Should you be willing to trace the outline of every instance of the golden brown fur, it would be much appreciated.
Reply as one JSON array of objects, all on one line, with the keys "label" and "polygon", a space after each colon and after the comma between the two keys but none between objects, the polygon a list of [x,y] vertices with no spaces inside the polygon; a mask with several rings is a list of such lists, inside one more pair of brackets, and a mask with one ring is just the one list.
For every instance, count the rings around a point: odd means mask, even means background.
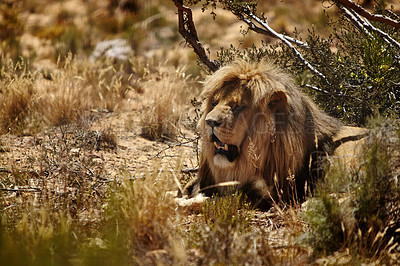
[{"label": "golden brown fur", "polygon": [[200,192],[210,195],[225,192],[228,186],[221,186],[224,182],[237,181],[236,188],[244,191],[257,207],[268,208],[271,202],[279,197],[285,200],[304,198],[306,186],[314,183],[314,179],[321,175],[321,155],[332,154],[335,143],[334,137],[343,127],[339,121],[325,114],[297,87],[290,76],[269,62],[251,63],[237,61],[230,65],[223,67],[206,79],[202,95],[204,112],[199,123],[202,140],[201,162],[197,180],[187,187],[187,193],[192,196]]}]

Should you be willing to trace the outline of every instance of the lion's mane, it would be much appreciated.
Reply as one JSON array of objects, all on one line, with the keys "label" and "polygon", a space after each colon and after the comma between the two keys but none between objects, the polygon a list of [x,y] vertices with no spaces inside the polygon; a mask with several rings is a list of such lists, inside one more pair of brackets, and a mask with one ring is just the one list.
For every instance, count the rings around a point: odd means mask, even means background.
[{"label": "lion's mane", "polygon": [[[210,195],[226,191],[226,186],[220,185],[230,181],[236,181],[236,188],[243,190],[256,206],[262,208],[268,208],[273,200],[280,198],[286,200],[303,198],[321,172],[321,156],[333,153],[334,146],[334,137],[343,127],[342,123],[336,119],[327,115],[316,106],[309,97],[305,95],[290,76],[269,61],[254,63],[239,60],[227,66],[222,67],[206,79],[202,95],[203,103],[203,115],[199,122],[202,140],[201,156],[198,179],[187,187],[187,193],[192,196],[200,192]],[[214,152],[214,146],[207,133],[207,126],[206,117],[212,108],[214,96],[230,97],[228,91],[234,88],[240,88],[249,92],[251,100],[248,106],[251,118],[246,123],[246,134],[239,148],[240,154],[233,167],[226,168],[216,166],[213,160]],[[278,109],[271,108],[276,104],[280,105]]]}]

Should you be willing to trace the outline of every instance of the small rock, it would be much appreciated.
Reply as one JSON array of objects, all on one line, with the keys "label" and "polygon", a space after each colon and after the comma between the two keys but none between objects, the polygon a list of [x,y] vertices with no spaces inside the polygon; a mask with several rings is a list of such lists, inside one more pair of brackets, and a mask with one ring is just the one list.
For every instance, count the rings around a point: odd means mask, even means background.
[{"label": "small rock", "polygon": [[90,60],[93,61],[99,58],[104,56],[104,57],[122,60],[127,60],[132,53],[132,49],[129,44],[127,40],[123,39],[114,39],[112,40],[107,40],[99,42],[96,46],[90,57]]}]

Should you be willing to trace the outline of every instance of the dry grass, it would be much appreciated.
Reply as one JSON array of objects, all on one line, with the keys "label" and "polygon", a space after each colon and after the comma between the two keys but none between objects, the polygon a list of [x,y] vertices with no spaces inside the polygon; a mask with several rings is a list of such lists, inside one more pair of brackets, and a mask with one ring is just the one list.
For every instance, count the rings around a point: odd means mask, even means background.
[{"label": "dry grass", "polygon": [[[41,139],[36,156],[28,159],[30,168],[20,168],[16,165],[5,175],[1,175],[2,190],[0,196],[1,221],[0,260],[8,265],[77,265],[100,264],[108,265],[162,263],[183,265],[186,258],[183,247],[184,241],[177,224],[183,216],[175,208],[174,199],[166,192],[174,189],[174,180],[170,172],[166,172],[158,165],[144,177],[132,177],[130,173],[122,169],[114,180],[110,179],[103,166],[104,161],[97,158],[92,151],[97,147],[93,144],[97,139],[87,127],[70,124],[48,133],[46,137]],[[99,136],[113,133],[106,130]]]},{"label": "dry grass", "polygon": [[107,61],[94,63],[77,61],[70,53],[65,60],[45,71],[30,71],[27,62],[21,61],[15,65],[11,62],[3,67],[0,74],[0,83],[4,91],[0,98],[1,111],[0,122],[2,133],[23,134],[35,134],[45,126],[60,126],[76,121],[87,111],[94,109],[113,111],[118,107],[128,91],[132,89],[128,81],[123,80],[122,76],[118,77],[116,68]]},{"label": "dry grass", "polygon": [[152,140],[173,140],[179,132],[179,122],[183,119],[187,119],[184,115],[189,108],[183,104],[187,103],[190,98],[198,95],[199,87],[198,83],[185,73],[185,69],[167,69],[168,66],[160,67],[157,74],[146,82],[143,86],[145,92],[147,101],[143,104],[143,109],[140,124],[142,128],[142,136]]},{"label": "dry grass", "polygon": [[[151,174],[147,174],[145,178],[136,178],[132,179],[127,176],[110,191],[110,199],[106,208],[108,230],[112,231],[113,237],[120,238],[121,244],[127,251],[127,257],[139,264],[157,264],[161,263],[170,265],[174,264],[183,265],[187,258],[186,257],[184,243],[179,227],[177,225],[181,218],[180,212],[176,210],[173,197],[166,192],[173,188],[173,180],[171,174],[166,174],[160,168],[160,171],[155,171]],[[154,169],[159,169],[156,165]]]}]

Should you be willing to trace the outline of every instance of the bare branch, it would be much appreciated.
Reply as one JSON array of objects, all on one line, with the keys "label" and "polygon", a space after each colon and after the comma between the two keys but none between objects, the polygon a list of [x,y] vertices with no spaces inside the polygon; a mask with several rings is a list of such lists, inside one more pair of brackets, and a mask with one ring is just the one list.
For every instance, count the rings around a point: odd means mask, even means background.
[{"label": "bare branch", "polygon": [[309,84],[305,84],[304,86],[308,88],[318,92],[321,93],[328,95],[331,95],[328,91],[321,89],[315,86],[313,86]]},{"label": "bare branch", "polygon": [[346,7],[340,6],[339,8],[344,12],[346,16],[356,27],[359,31],[363,32],[367,35],[372,39],[374,39],[373,35],[367,30],[370,30],[379,33],[383,38],[385,42],[392,46],[397,46],[398,49],[400,49],[400,43],[398,42],[386,33],[383,31],[373,26],[368,20],[364,19],[359,15],[352,10],[348,10]]},{"label": "bare branch", "polygon": [[0,188],[0,191],[11,192],[40,192],[42,191],[38,188],[13,188],[15,189],[7,188]]},{"label": "bare branch", "polygon": [[[323,80],[329,85],[329,83],[325,76],[320,72],[306,60],[298,50],[293,46],[289,40],[284,37],[284,35],[278,33],[269,26],[268,23],[263,21],[258,17],[250,12],[249,14],[248,14],[250,18],[254,20],[266,30],[282,41],[285,45],[289,47],[297,58],[310,70],[316,75],[320,77]],[[244,17],[243,20],[247,23]]]},{"label": "bare branch", "polygon": [[220,66],[218,62],[214,60],[212,60],[208,57],[204,48],[200,42],[198,38],[196,29],[193,20],[192,13],[191,9],[183,5],[183,0],[172,0],[178,9],[179,32],[184,38],[188,44],[190,44],[196,54],[198,55],[201,62],[205,64],[211,71],[215,72]]},{"label": "bare branch", "polygon": [[163,153],[166,151],[175,147],[183,147],[188,144],[196,141],[201,138],[199,136],[195,136],[197,137],[187,139],[187,140],[183,142],[173,143],[169,143],[167,147],[161,150],[155,155],[148,160],[151,160],[158,157]]},{"label": "bare branch", "polygon": [[326,95],[340,97],[344,97],[354,99],[360,102],[362,102],[363,101],[354,96],[348,95],[341,93],[331,93],[325,90],[319,88],[315,86],[313,86],[309,84],[304,84],[305,87],[312,90],[316,91],[320,93],[322,93]]},{"label": "bare branch", "polygon": [[353,1],[349,0],[335,0],[340,3],[344,6],[352,10],[358,14],[372,21],[374,21],[381,22],[396,28],[400,28],[400,22],[392,19],[388,17],[381,15],[372,14],[365,9],[359,5],[355,4]]},{"label": "bare branch", "polygon": [[366,29],[366,21],[364,21],[361,17],[347,9],[347,8],[343,6],[339,6],[339,7],[345,15],[354,25],[360,32],[362,32],[368,36],[372,39],[374,39],[373,35],[367,30]]},{"label": "bare branch", "polygon": [[[271,32],[265,29],[258,27],[250,20],[242,17],[243,18],[239,18],[242,20],[250,27],[248,28],[254,31],[254,32],[268,36],[273,38],[277,38],[278,37]],[[290,42],[296,45],[300,46],[304,48],[309,49],[309,47],[307,43],[303,42],[289,36],[281,34],[281,36]]]}]

